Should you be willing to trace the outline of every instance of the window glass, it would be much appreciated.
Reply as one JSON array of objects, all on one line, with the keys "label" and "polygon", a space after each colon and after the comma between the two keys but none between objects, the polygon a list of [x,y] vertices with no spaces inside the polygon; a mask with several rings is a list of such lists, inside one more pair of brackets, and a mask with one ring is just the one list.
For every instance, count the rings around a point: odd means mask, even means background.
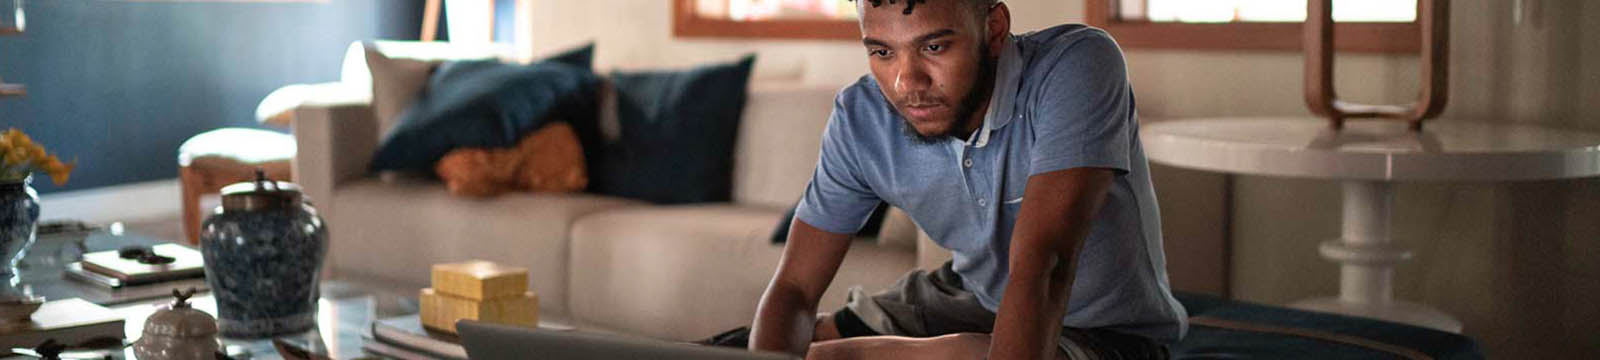
[{"label": "window glass", "polygon": [[[1281,0],[1117,0],[1117,14],[1124,20],[1160,22],[1201,23],[1255,22],[1303,22],[1306,16],[1306,5],[1305,1]],[[1413,22],[1416,18],[1417,0],[1333,0],[1333,19],[1338,22]]]},{"label": "window glass", "polygon": [[855,3],[848,0],[695,0],[695,12],[698,17],[727,20],[755,22],[771,20],[853,20],[857,18]]}]

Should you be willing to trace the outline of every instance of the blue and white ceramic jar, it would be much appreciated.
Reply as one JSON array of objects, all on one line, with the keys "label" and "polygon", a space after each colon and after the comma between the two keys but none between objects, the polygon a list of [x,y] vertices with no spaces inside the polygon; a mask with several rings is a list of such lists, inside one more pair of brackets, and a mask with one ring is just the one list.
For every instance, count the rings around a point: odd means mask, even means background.
[{"label": "blue and white ceramic jar", "polygon": [[34,241],[37,221],[40,215],[40,210],[37,193],[30,185],[31,176],[19,181],[0,181],[0,259],[5,262],[0,264],[0,275],[15,275],[17,264],[24,254],[28,246]]},{"label": "blue and white ceramic jar", "polygon": [[315,208],[304,200],[297,185],[268,180],[258,171],[256,181],[230,185],[222,189],[222,205],[203,222],[201,240],[207,279],[217,303],[218,327],[223,336],[235,338],[258,338],[307,331],[315,327],[321,267],[327,250],[327,235],[325,227]]},{"label": "blue and white ceramic jar", "polygon": [[0,329],[7,329],[27,324],[30,315],[42,304],[42,299],[33,296],[20,282],[17,265],[35,239],[37,224],[40,214],[37,192],[30,186],[31,176],[18,181],[0,181],[0,262],[0,293]]}]

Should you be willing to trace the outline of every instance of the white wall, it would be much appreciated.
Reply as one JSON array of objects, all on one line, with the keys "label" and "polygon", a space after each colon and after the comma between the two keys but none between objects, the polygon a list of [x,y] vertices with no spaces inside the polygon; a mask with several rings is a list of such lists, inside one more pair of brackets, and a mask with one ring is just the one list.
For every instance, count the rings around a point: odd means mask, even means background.
[{"label": "white wall", "polygon": [[[1399,267],[1397,295],[1432,304],[1463,319],[1468,334],[1478,339],[1493,358],[1600,358],[1600,307],[1590,305],[1600,294],[1600,183],[1600,179],[1504,184],[1405,184],[1398,188],[1394,235],[1399,243],[1419,251],[1414,262]],[[1600,2],[1555,0],[1458,0],[1453,2],[1451,101],[1440,121],[1515,122],[1600,131],[1600,21]],[[1253,177],[1232,178],[1233,193],[1224,192],[1230,180],[1213,174],[1156,166],[1154,171],[1169,244],[1218,242],[1231,225],[1233,296],[1248,300],[1277,303],[1336,292],[1337,266],[1316,256],[1316,244],[1338,234],[1338,186],[1314,181]],[[672,39],[669,1],[626,0],[538,1],[534,13],[535,52],[546,53],[594,39],[598,42],[597,59],[600,69],[676,66],[733,58],[748,51],[760,54],[756,77],[766,79],[790,78],[817,84],[846,84],[866,72],[861,46],[851,41],[781,41]],[[1301,57],[1296,52],[1209,52],[1127,49],[1127,58],[1143,117],[1149,119],[1221,116],[1306,115],[1301,93]],[[1352,55],[1339,58],[1337,86],[1344,97],[1365,102],[1404,102],[1417,94],[1419,73],[1416,55]],[[1083,20],[1083,0],[1009,0],[1018,32]],[[1190,274],[1173,274],[1175,282]]]}]

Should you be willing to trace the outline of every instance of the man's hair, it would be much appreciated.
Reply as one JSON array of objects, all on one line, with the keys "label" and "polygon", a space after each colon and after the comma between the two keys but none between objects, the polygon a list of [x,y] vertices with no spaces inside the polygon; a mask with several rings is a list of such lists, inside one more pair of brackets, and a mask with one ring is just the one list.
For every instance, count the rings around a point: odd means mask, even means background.
[{"label": "man's hair", "polygon": [[[975,15],[981,15],[986,14],[988,10],[994,6],[1000,0],[940,0],[943,1],[959,1],[965,3]],[[895,4],[901,1],[905,2],[905,7],[902,13],[906,15],[912,14],[917,4],[921,3],[925,3],[929,0],[862,0],[874,7],[880,7],[886,2],[889,4]]]}]

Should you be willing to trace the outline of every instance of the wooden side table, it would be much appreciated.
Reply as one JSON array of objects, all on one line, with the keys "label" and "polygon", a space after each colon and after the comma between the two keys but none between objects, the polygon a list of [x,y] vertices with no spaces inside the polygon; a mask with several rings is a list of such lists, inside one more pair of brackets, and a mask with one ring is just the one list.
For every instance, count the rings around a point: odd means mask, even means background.
[{"label": "wooden side table", "polygon": [[291,181],[291,162],[297,150],[295,141],[291,135],[271,131],[245,128],[223,128],[202,133],[188,139],[180,146],[178,159],[182,198],[182,213],[184,231],[189,244],[198,244],[201,224],[204,212],[199,208],[199,199],[203,194],[217,194],[224,185],[254,180],[256,168],[262,169],[268,178],[277,181]]},{"label": "wooden side table", "polygon": [[1290,304],[1296,308],[1368,317],[1458,332],[1462,323],[1447,314],[1424,305],[1394,300],[1392,288],[1393,267],[1411,257],[1411,252],[1391,246],[1390,223],[1393,195],[1391,184],[1398,182],[1481,182],[1543,180],[1600,176],[1600,134],[1520,125],[1437,121],[1418,132],[1407,131],[1407,124],[1396,122],[1351,122],[1341,131],[1331,130],[1321,118],[1213,118],[1156,123],[1141,127],[1144,148],[1150,160],[1172,166],[1225,173],[1319,179],[1343,183],[1343,221],[1340,239],[1323,242],[1318,250],[1324,258],[1341,264],[1340,289],[1338,297],[1311,299]]}]

